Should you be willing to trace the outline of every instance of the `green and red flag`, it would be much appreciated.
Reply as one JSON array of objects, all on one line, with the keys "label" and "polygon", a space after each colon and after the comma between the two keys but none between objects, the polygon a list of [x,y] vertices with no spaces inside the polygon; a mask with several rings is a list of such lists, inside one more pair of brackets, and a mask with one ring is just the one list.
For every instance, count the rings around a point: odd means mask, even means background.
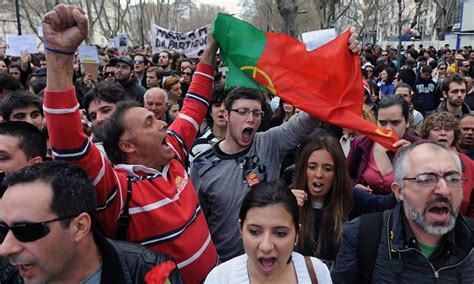
[{"label": "green and red flag", "polygon": [[342,127],[356,130],[387,148],[396,151],[391,145],[398,140],[394,132],[381,129],[361,117],[363,100],[364,96],[360,60],[359,55],[351,53],[348,47],[349,31],[345,32],[332,41],[312,51],[307,51],[305,44],[285,34],[262,32],[250,24],[223,13],[219,13],[212,25],[212,35],[219,44],[223,63],[230,69],[226,77],[226,88],[237,86],[244,86],[268,90],[290,104],[323,121]]}]

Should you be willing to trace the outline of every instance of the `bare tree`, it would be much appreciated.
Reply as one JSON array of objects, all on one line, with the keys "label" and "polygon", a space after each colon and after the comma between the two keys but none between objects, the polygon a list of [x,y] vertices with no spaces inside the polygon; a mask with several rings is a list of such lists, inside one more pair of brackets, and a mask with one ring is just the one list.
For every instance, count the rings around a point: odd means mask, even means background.
[{"label": "bare tree", "polygon": [[104,6],[105,0],[101,0],[91,1],[100,6],[99,10],[93,10],[93,8],[91,2],[86,0],[85,2],[86,12],[88,16],[88,22],[89,36],[88,40],[90,43],[90,39],[94,38],[95,29],[95,25],[100,18],[102,14],[104,11]]},{"label": "bare tree", "polygon": [[[311,1],[299,0],[241,0],[240,4],[244,9],[244,18],[262,30],[271,31],[284,32],[295,36],[302,32],[331,27],[336,27],[336,25],[342,18],[354,5],[354,0],[315,0]],[[360,20],[361,24],[364,21]],[[363,0],[358,1],[363,2]]]},{"label": "bare tree", "polygon": [[161,16],[163,8],[163,4],[164,0],[156,0],[156,7],[160,6],[159,7],[159,8],[152,9],[155,23],[159,23]]},{"label": "bare tree", "polygon": [[344,28],[348,25],[354,25],[361,36],[364,37],[368,33],[367,30],[375,30],[377,23],[377,13],[379,2],[375,0],[354,0],[349,3],[349,8],[343,8],[346,9],[345,13],[341,15],[338,27],[339,31]]},{"label": "bare tree", "polygon": [[[208,24],[219,11],[226,11],[223,7],[212,5],[197,5],[190,0],[95,0],[20,0],[21,21],[26,34],[38,34],[37,27],[41,25],[42,16],[57,4],[62,3],[80,5],[88,15],[89,27],[89,40],[93,39],[95,34],[108,39],[113,37],[125,31],[133,45],[141,45],[143,41],[148,43],[148,29],[151,23],[173,30],[186,32]],[[13,19],[15,12],[14,5],[5,5],[0,12],[1,17],[7,19]],[[0,30],[6,30],[2,34],[11,33],[14,22],[0,20]]]},{"label": "bare tree", "polygon": [[[437,14],[434,25],[433,26],[433,30],[432,34],[437,35],[438,39],[444,39],[444,36],[447,31],[449,19],[452,17],[456,3],[458,1],[452,0],[433,0],[433,1],[437,6],[438,9]],[[433,32],[437,27],[437,33]]]},{"label": "bare tree", "polygon": [[122,8],[121,0],[107,0],[101,4],[101,3],[97,1],[92,1],[92,4],[95,11],[100,11],[100,14],[98,18],[98,21],[100,29],[100,33],[106,38],[111,38],[117,35],[120,31],[125,31],[123,27],[124,25],[124,19],[125,19],[129,9],[131,0],[126,0],[124,8]]},{"label": "bare tree", "polygon": [[276,0],[278,10],[283,20],[284,31],[285,33],[294,37],[297,37],[297,34],[295,24],[296,17],[298,10],[297,0]]},{"label": "bare tree", "polygon": [[[9,1],[12,3],[4,3],[4,4],[0,10],[0,47],[4,48],[4,44],[6,40],[4,36],[8,34],[16,34],[18,30],[17,21],[15,16],[16,12],[16,8],[13,1]],[[21,10],[22,9],[20,5],[20,12]]]},{"label": "bare tree", "polygon": [[240,0],[239,4],[242,8],[241,17],[242,15],[243,19],[252,24],[259,29],[265,31],[282,31],[283,21],[277,7],[275,0]]},{"label": "bare tree", "polygon": [[353,0],[349,0],[348,2],[339,0],[314,0],[315,6],[317,7],[316,11],[318,12],[320,21],[320,29],[335,27],[336,23],[353,5]]},{"label": "bare tree", "polygon": [[183,18],[181,21],[180,31],[184,32],[196,29],[204,26],[211,23],[211,22],[218,13],[219,12],[226,12],[224,7],[213,5],[202,4],[198,6],[190,3],[188,8],[189,10],[189,17]]},{"label": "bare tree", "polygon": [[[39,37],[38,32],[38,27],[41,26],[41,23],[43,15],[54,7],[54,3],[50,3],[53,1],[28,0],[30,1],[20,1],[20,21],[27,24],[27,28],[25,34],[34,34]],[[21,26],[25,26],[24,24]]]}]

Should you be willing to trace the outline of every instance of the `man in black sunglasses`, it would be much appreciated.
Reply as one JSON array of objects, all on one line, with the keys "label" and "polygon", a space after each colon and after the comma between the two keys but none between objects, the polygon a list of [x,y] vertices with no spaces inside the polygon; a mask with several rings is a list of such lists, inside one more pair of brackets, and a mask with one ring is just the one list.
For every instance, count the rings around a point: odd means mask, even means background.
[{"label": "man in black sunglasses", "polygon": [[17,283],[20,278],[26,283],[143,283],[145,274],[155,266],[167,261],[175,267],[167,278],[173,283],[182,283],[175,264],[168,256],[150,251],[138,245],[124,242],[113,242],[92,229],[95,223],[96,203],[94,185],[79,167],[66,162],[56,161],[33,165],[11,174],[5,180],[7,189],[0,203],[0,255],[9,258],[12,267],[0,272],[0,283]]},{"label": "man in black sunglasses", "polygon": [[147,86],[146,82],[147,74],[148,60],[143,55],[139,54],[138,54],[133,57],[134,64],[134,69],[135,75],[137,78],[138,82],[142,87],[146,88]]},{"label": "man in black sunglasses", "polygon": [[88,174],[94,185],[98,203],[97,218],[103,227],[105,234],[109,237],[141,243],[152,250],[164,252],[176,259],[182,276],[186,283],[201,283],[219,260],[194,188],[185,169],[185,163],[188,152],[207,110],[213,81],[213,66],[217,45],[210,36],[201,63],[198,67],[180,113],[169,127],[165,122],[156,120],[153,114],[134,101],[125,101],[118,103],[114,112],[103,126],[100,137],[110,161],[106,159],[95,145],[89,141],[82,128],[76,94],[72,84],[74,52],[83,40],[87,38],[88,22],[84,12],[81,8],[69,5],[59,5],[46,14],[43,20],[44,39],[47,50],[46,54],[48,65],[48,83],[45,91],[44,110],[47,120],[54,159],[71,161],[81,166]]},{"label": "man in black sunglasses", "polygon": [[103,79],[107,81],[115,81],[115,67],[110,64],[112,63],[107,63],[104,67],[103,75]]},{"label": "man in black sunglasses", "polygon": [[[37,163],[41,163],[46,157],[47,149],[46,142],[46,138],[42,135],[41,131],[32,124],[22,121],[11,121],[11,122],[0,123],[0,198],[6,189],[2,184],[5,175],[22,168]],[[0,256],[0,271],[8,261]],[[0,283],[2,283],[0,277]]]}]

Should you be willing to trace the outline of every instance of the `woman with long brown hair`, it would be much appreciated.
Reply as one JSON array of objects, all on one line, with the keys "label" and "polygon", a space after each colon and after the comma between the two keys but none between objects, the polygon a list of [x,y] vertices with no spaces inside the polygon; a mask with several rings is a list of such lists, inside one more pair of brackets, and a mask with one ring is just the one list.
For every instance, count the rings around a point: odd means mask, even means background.
[{"label": "woman with long brown hair", "polygon": [[296,165],[296,169],[293,193],[299,198],[295,189],[304,190],[308,201],[304,203],[301,209],[301,232],[295,249],[304,255],[312,255],[325,260],[334,261],[341,243],[343,223],[348,220],[353,201],[351,181],[346,169],[345,158],[339,143],[334,137],[320,133],[314,133],[309,140],[301,149],[300,155]]},{"label": "woman with long brown hair", "polygon": [[296,197],[301,210],[301,229],[295,250],[304,255],[316,256],[330,266],[335,260],[342,241],[342,231],[344,222],[363,214],[392,208],[396,205],[397,201],[393,194],[385,196],[377,196],[358,189],[352,189],[351,180],[346,167],[345,157],[339,142],[336,138],[327,134],[323,131],[318,130],[312,133],[307,142],[302,145],[296,165],[296,169],[292,192]]}]

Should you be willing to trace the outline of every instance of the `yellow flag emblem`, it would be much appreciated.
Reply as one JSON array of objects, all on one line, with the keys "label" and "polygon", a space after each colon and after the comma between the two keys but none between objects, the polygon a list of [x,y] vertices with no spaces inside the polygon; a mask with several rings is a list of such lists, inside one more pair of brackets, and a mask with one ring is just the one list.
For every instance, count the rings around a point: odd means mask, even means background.
[{"label": "yellow flag emblem", "polygon": [[[264,79],[267,83],[265,86],[265,88],[273,94],[276,94],[276,90],[270,77],[261,69],[255,66],[243,66],[239,69],[243,71],[248,70],[252,71],[251,72],[251,78],[257,81],[257,75],[260,74]],[[243,72],[247,74],[249,73],[245,72]]]},{"label": "yellow flag emblem", "polygon": [[378,128],[375,130],[375,134],[376,133],[381,136],[387,137],[391,137],[393,133],[392,131],[388,131],[386,134],[382,129]]}]

